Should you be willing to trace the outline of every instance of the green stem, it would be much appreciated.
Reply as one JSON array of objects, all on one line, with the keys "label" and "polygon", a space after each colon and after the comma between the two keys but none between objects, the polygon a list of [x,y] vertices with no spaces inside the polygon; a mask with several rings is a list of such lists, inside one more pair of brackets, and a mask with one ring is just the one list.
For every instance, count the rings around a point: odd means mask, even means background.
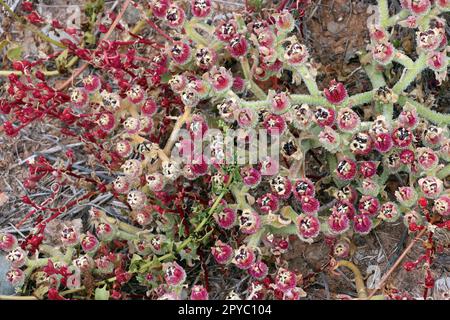
[{"label": "green stem", "polygon": [[350,107],[360,105],[367,104],[372,102],[374,97],[374,92],[372,91],[367,91],[369,92],[359,93],[361,94],[356,94],[348,98],[343,104],[343,106],[347,106]]},{"label": "green stem", "polygon": [[434,111],[423,105],[415,101],[414,100],[404,96],[400,96],[398,100],[398,104],[402,106],[403,106],[407,103],[408,103],[415,107],[418,114],[430,121],[436,124],[440,125],[445,126],[450,124],[450,114],[444,114]]},{"label": "green stem", "polygon": [[301,66],[294,70],[299,73],[306,85],[308,90],[311,95],[320,95],[321,93],[314,78],[310,72],[310,71],[305,65],[301,65]]},{"label": "green stem", "polygon": [[437,177],[440,179],[444,179],[450,176],[450,164],[448,164],[437,173]]},{"label": "green stem", "polygon": [[386,85],[386,81],[385,80],[382,72],[378,70],[377,69],[375,64],[369,64],[364,67],[364,68],[372,84],[373,89],[377,89]]},{"label": "green stem", "polygon": [[192,40],[197,43],[202,45],[206,47],[208,46],[208,40],[206,39],[195,30],[196,24],[197,23],[196,19],[191,19],[185,26],[185,31],[187,36]]},{"label": "green stem", "polygon": [[394,25],[398,22],[407,18],[410,14],[411,13],[407,10],[403,10],[401,11],[395,15],[389,18],[385,27],[395,26]]},{"label": "green stem", "polygon": [[393,104],[391,103],[389,104],[384,104],[383,107],[383,115],[385,118],[388,124],[392,122],[393,114]]},{"label": "green stem", "polygon": [[252,77],[249,64],[248,59],[245,55],[239,59],[243,72],[243,74],[245,78],[248,82],[250,86],[250,89],[255,96],[259,99],[261,100],[265,100],[266,99],[266,95],[262,89],[252,80]]},{"label": "green stem", "polygon": [[388,0],[379,0],[378,2],[378,6],[380,17],[380,25],[385,28],[388,26],[389,22],[389,11]]},{"label": "green stem", "polygon": [[393,61],[394,61],[402,65],[406,68],[410,68],[411,69],[415,67],[414,62],[412,59],[403,53],[399,51],[396,51]]},{"label": "green stem", "polygon": [[290,96],[291,97],[291,101],[295,104],[300,104],[305,103],[310,105],[321,106],[333,107],[324,96],[315,96],[300,94],[295,94]]},{"label": "green stem", "polygon": [[426,54],[422,53],[411,68],[406,68],[406,72],[403,74],[401,78],[396,84],[393,88],[393,92],[399,95],[414,81],[418,74],[420,74],[426,67]]}]

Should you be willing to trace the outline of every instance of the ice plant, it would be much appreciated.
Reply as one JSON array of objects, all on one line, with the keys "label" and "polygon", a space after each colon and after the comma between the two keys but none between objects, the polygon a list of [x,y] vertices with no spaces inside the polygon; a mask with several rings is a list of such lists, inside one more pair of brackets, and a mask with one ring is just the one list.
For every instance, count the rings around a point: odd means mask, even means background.
[{"label": "ice plant", "polygon": [[[409,232],[423,241],[424,254],[418,260],[405,264],[408,271],[423,265],[425,298],[434,285],[433,260],[443,249],[438,235],[449,228],[450,205],[448,183],[450,154],[449,115],[437,112],[428,102],[442,103],[438,98],[423,99],[417,87],[425,69],[436,79],[426,84],[427,94],[446,81],[448,65],[445,13],[449,11],[449,0],[401,0],[402,10],[391,15],[387,0],[379,0],[374,17],[370,18],[368,47],[360,48],[361,72],[366,71],[368,81],[357,82],[346,80],[357,75],[326,75],[304,39],[305,9],[312,1],[282,2],[263,11],[251,0],[241,12],[219,15],[212,0],[171,1],[152,0],[147,3],[125,0],[117,13],[93,2],[86,5],[86,22],[100,16],[98,23],[86,23],[80,29],[67,26],[65,21],[49,20],[26,1],[11,18],[54,47],[48,55],[42,47],[38,58],[15,58],[15,48],[6,40],[4,65],[12,70],[0,70],[4,92],[0,98],[1,127],[8,145],[22,139],[30,126],[49,128],[61,146],[22,161],[28,172],[22,184],[28,193],[19,200],[30,210],[14,230],[27,223],[31,231],[19,240],[11,233],[0,233],[0,247],[11,267],[5,278],[21,293],[51,299],[108,297],[112,299],[178,299],[205,300],[211,297],[238,299],[300,299],[306,296],[315,273],[343,266],[353,270],[359,299],[369,298],[359,269],[348,260],[371,230],[402,219]],[[299,241],[329,249],[321,266],[308,276],[294,269],[288,257]],[[242,278],[233,292],[218,292],[213,284],[215,272],[227,279],[235,274]],[[410,29],[413,46],[398,45],[402,28]],[[60,42],[43,34],[42,29],[70,36]],[[139,21],[122,22],[126,10],[136,11]],[[144,27],[153,30],[151,38],[139,34]],[[53,76],[69,77],[64,81],[53,81]],[[73,149],[61,145],[70,138]],[[391,298],[400,296],[384,292],[382,297]],[[8,13],[13,12],[4,1],[0,1]],[[72,219],[74,211],[84,219]],[[74,190],[73,199],[66,195]]]}]

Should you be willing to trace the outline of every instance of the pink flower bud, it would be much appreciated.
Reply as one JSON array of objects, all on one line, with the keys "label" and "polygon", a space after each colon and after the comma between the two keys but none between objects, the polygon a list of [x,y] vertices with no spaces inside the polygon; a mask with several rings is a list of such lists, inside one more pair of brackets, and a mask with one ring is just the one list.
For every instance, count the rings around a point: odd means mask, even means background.
[{"label": "pink flower bud", "polygon": [[261,211],[265,213],[274,212],[278,211],[279,206],[279,202],[277,197],[271,193],[266,193],[257,199],[256,203],[257,203]]},{"label": "pink flower bud", "polygon": [[191,57],[191,49],[189,45],[183,42],[179,41],[175,42],[174,42],[170,49],[169,54],[171,58],[176,64],[183,65],[187,64],[190,61]]},{"label": "pink flower bud", "polygon": [[150,117],[154,115],[157,112],[158,108],[157,104],[156,103],[153,99],[150,98],[149,97],[141,108],[141,113],[146,116]]},{"label": "pink flower bud", "polygon": [[86,92],[91,93],[100,89],[101,85],[101,82],[99,77],[95,75],[89,75],[83,79],[83,85]]},{"label": "pink flower bud", "polygon": [[371,231],[372,227],[372,221],[368,216],[359,214],[354,216],[353,220],[354,224],[354,231],[359,234],[364,235],[368,234]]},{"label": "pink flower bud", "polygon": [[375,149],[381,153],[387,153],[393,147],[393,143],[391,135],[388,133],[380,133],[376,135],[375,136],[373,140],[374,142],[373,144]]},{"label": "pink flower bud", "polygon": [[443,195],[434,201],[433,209],[432,210],[442,216],[449,216],[450,214],[450,197],[445,195]]},{"label": "pink flower bud", "polygon": [[14,249],[18,244],[17,238],[14,235],[6,233],[7,234],[0,234],[0,250],[2,250],[8,252]]},{"label": "pink flower bud", "polygon": [[244,234],[249,234],[247,235],[255,234],[261,227],[261,219],[259,215],[254,211],[249,209],[244,209],[238,218],[239,226],[240,231]]},{"label": "pink flower bud", "polygon": [[217,105],[217,108],[221,117],[224,121],[229,123],[235,121],[234,117],[235,113],[239,108],[239,106],[235,98],[229,98],[225,100],[222,103]]},{"label": "pink flower bud", "polygon": [[301,240],[305,241],[309,241],[314,238],[315,238],[319,235],[320,231],[320,222],[318,218],[316,216],[312,215],[307,215],[302,213],[298,217],[296,222],[297,230],[298,235]]},{"label": "pink flower bud", "polygon": [[234,253],[234,257],[232,261],[236,266],[237,267],[242,270],[246,270],[248,269],[255,263],[256,259],[255,253],[253,249],[245,245],[241,245],[238,249],[236,249]]},{"label": "pink flower bud", "polygon": [[133,210],[137,210],[141,209],[145,206],[147,202],[147,198],[145,194],[141,191],[137,190],[133,190],[128,193],[127,198],[127,202]]},{"label": "pink flower bud", "polygon": [[244,79],[238,76],[234,77],[232,88],[234,92],[239,93],[243,93],[245,89],[245,83]]},{"label": "pink flower bud", "polygon": [[152,236],[149,243],[150,248],[155,254],[160,255],[164,253],[164,244],[168,243],[167,242],[166,236],[157,234],[157,235]]},{"label": "pink flower bud", "polygon": [[215,259],[217,263],[222,264],[226,264],[232,260],[234,255],[233,248],[227,244],[226,244],[219,240],[217,240],[215,244],[211,249],[211,252]]},{"label": "pink flower bud", "polygon": [[171,90],[177,93],[181,93],[186,88],[188,84],[188,80],[187,77],[182,74],[175,74],[168,82],[168,83],[170,86]]},{"label": "pink flower bud", "polygon": [[[190,300],[208,300],[209,298],[208,292],[204,286],[200,285],[194,285],[192,288],[190,298]],[[192,0],[195,1],[204,1],[202,0]]]},{"label": "pink flower bud", "polygon": [[209,70],[216,63],[217,59],[217,53],[211,48],[205,47],[204,47],[197,49],[197,50],[195,54],[195,61],[198,67],[204,70]]},{"label": "pink flower bud", "polygon": [[398,119],[400,123],[404,126],[411,128],[414,128],[418,122],[418,115],[416,110],[415,107],[409,104],[405,104],[402,111],[399,116]]},{"label": "pink flower bud", "polygon": [[287,10],[283,10],[282,12],[274,16],[277,29],[282,32],[286,33],[290,32],[294,29],[295,25],[295,22],[293,17],[291,13]]},{"label": "pink flower bud", "polygon": [[278,197],[282,199],[288,199],[292,192],[292,185],[289,179],[286,177],[279,175],[278,175],[269,181],[272,193]]},{"label": "pink flower bud", "polygon": [[330,109],[322,107],[318,107],[314,113],[314,117],[315,121],[319,126],[323,127],[330,126],[334,123],[336,116],[336,114],[334,110],[330,108]]},{"label": "pink flower bud", "polygon": [[357,113],[352,110],[349,108],[343,108],[339,110],[337,117],[337,124],[339,129],[344,132],[353,132],[359,126],[361,122],[360,118]]},{"label": "pink flower bud", "polygon": [[333,210],[331,215],[328,217],[327,221],[328,227],[330,231],[333,235],[336,235],[341,234],[345,232],[349,229],[349,217],[345,214],[336,210]]},{"label": "pink flower bud", "polygon": [[395,50],[394,46],[390,43],[385,42],[387,43],[380,43],[372,47],[372,53],[374,60],[381,64],[382,65],[386,65],[392,62],[392,61],[394,57]]},{"label": "pink flower bud", "polygon": [[287,126],[285,121],[283,117],[279,115],[275,114],[268,114],[265,118],[263,124],[263,126],[267,131],[270,135],[282,135],[285,131]]},{"label": "pink flower bud", "polygon": [[405,2],[409,2],[409,11],[410,9],[412,13],[416,15],[423,15],[427,14],[430,10],[431,8],[431,4],[430,0],[408,0]]},{"label": "pink flower bud", "polygon": [[340,138],[337,132],[330,127],[329,126],[325,126],[323,130],[319,133],[319,141],[325,149],[329,151],[330,152],[335,152],[339,149],[340,145]]},{"label": "pink flower bud", "polygon": [[331,209],[332,213],[335,213],[341,215],[343,214],[352,220],[356,212],[356,210],[353,204],[349,200],[343,199],[337,202]]},{"label": "pink flower bud", "polygon": [[241,57],[246,55],[248,48],[248,46],[247,41],[245,37],[241,35],[237,35],[231,39],[228,44],[227,49],[230,53],[232,57],[237,58]]},{"label": "pink flower bud", "polygon": [[177,286],[182,284],[186,279],[186,273],[184,269],[179,265],[175,262],[170,262],[168,263],[163,263],[163,267],[164,278],[167,284],[171,286]]},{"label": "pink flower bud", "polygon": [[443,133],[443,129],[439,127],[432,125],[430,125],[423,131],[422,136],[422,140],[425,145],[433,148],[439,146],[443,140],[444,136]]},{"label": "pink flower bud", "polygon": [[81,270],[89,270],[93,268],[95,263],[94,262],[94,261],[90,256],[86,255],[82,255],[78,257],[79,258],[73,260],[73,265],[77,268]]},{"label": "pink flower bud", "polygon": [[169,0],[155,0],[151,3],[152,15],[154,16],[160,19],[166,18],[165,17],[168,9],[171,4],[171,1]]},{"label": "pink flower bud", "polygon": [[129,159],[121,166],[122,172],[128,177],[132,179],[137,177],[141,175],[142,173],[142,162],[136,159]]},{"label": "pink flower bud", "polygon": [[197,18],[206,18],[210,15],[212,6],[211,4],[211,0],[191,0],[191,11],[193,16]]},{"label": "pink flower bud", "polygon": [[95,258],[95,263],[97,270],[101,273],[105,274],[109,274],[113,272],[114,268],[114,264],[111,260],[109,256],[102,256],[96,259]]},{"label": "pink flower bud", "polygon": [[245,128],[251,128],[255,126],[257,124],[258,120],[258,116],[253,108],[240,108],[234,111],[234,118],[238,123],[240,127]]},{"label": "pink flower bud", "polygon": [[422,192],[426,198],[431,199],[436,199],[442,193],[443,189],[443,181],[435,177],[429,176],[426,177],[420,179],[419,178],[418,183]]},{"label": "pink flower bud", "polygon": [[443,38],[442,34],[438,28],[432,28],[434,29],[429,29],[425,31],[419,32],[417,34],[417,39],[416,39],[418,47],[426,51],[431,53],[436,50],[437,50],[441,43]]},{"label": "pink flower bud", "polygon": [[395,195],[400,204],[404,206],[409,207],[413,206],[416,202],[418,197],[417,192],[413,189],[415,188],[407,187],[400,187],[395,193]]},{"label": "pink flower bud", "polygon": [[18,288],[22,286],[24,284],[26,276],[24,272],[21,269],[15,268],[6,273],[6,279],[13,287]]},{"label": "pink flower bud", "polygon": [[99,223],[96,228],[96,234],[99,239],[103,241],[110,241],[113,237],[115,233],[115,230],[112,225],[111,225],[107,223]]},{"label": "pink flower bud", "polygon": [[141,128],[141,123],[139,119],[134,117],[129,117],[123,122],[123,126],[125,130],[128,134],[136,134],[140,132]]},{"label": "pink flower bud", "polygon": [[410,129],[403,127],[399,127],[393,131],[392,134],[392,140],[395,146],[399,147],[400,148],[405,148],[409,146],[412,142],[414,136]]},{"label": "pink flower bud", "polygon": [[272,111],[276,114],[282,114],[288,111],[288,110],[290,106],[290,101],[288,96],[286,92],[275,93],[272,91],[269,95],[269,99],[271,102]]},{"label": "pink flower bud", "polygon": [[78,230],[73,226],[64,226],[61,232],[61,238],[60,238],[62,242],[65,246],[73,246],[78,244],[80,240],[80,236]]},{"label": "pink flower bud", "polygon": [[99,246],[99,242],[97,238],[89,232],[87,232],[87,234],[82,238],[81,243],[80,242],[82,248],[85,253],[92,253],[96,251],[97,250]]},{"label": "pink flower bud", "polygon": [[319,209],[320,205],[319,201],[315,198],[314,197],[305,195],[300,198],[300,200],[302,211],[306,213],[307,214],[316,214]]},{"label": "pink flower bud", "polygon": [[209,80],[214,90],[218,93],[220,93],[228,90],[232,87],[233,83],[233,78],[231,72],[223,67],[219,67],[213,66],[207,75],[207,77]]},{"label": "pink flower bud", "polygon": [[300,201],[302,197],[306,196],[313,197],[314,197],[315,193],[315,188],[314,184],[311,180],[307,178],[303,178],[296,181],[294,185],[293,191],[296,198],[296,199]]},{"label": "pink flower bud", "polygon": [[353,180],[356,175],[357,166],[355,161],[352,160],[348,158],[347,158],[340,160],[336,167],[335,172],[338,178],[345,181],[349,181]]},{"label": "pink flower bud", "polygon": [[292,120],[292,124],[297,128],[302,130],[307,129],[312,125],[313,113],[309,106],[307,104],[303,104],[301,105],[296,105],[292,106],[291,111],[290,113],[293,119]]},{"label": "pink flower bud", "polygon": [[355,188],[350,185],[348,185],[343,187],[334,194],[334,195],[336,199],[341,201],[343,200],[347,200],[351,203],[354,203],[356,200],[358,195],[355,189]]},{"label": "pink flower bud", "polygon": [[364,178],[360,183],[360,188],[358,189],[362,194],[367,195],[373,196],[377,196],[380,190],[380,186],[377,182],[377,181],[371,178]]},{"label": "pink flower bud", "polygon": [[106,111],[107,112],[102,112],[99,116],[97,122],[101,129],[105,131],[106,132],[110,132],[115,128],[116,122],[115,115],[114,117],[113,113]]},{"label": "pink flower bud", "polygon": [[19,268],[25,265],[28,259],[25,251],[19,247],[15,247],[17,248],[11,250],[6,256],[6,260],[10,263],[13,268]]},{"label": "pink flower bud", "polygon": [[258,185],[260,183],[261,179],[261,173],[257,169],[250,167],[243,167],[245,168],[241,168],[240,173],[243,180],[244,184],[250,187],[254,187]]},{"label": "pink flower bud", "polygon": [[274,159],[268,156],[265,156],[260,162],[258,166],[262,176],[272,176],[278,173],[279,169],[279,163]]},{"label": "pink flower bud", "polygon": [[385,29],[382,27],[378,25],[370,25],[369,28],[370,34],[370,38],[375,41],[373,42],[379,43],[383,43],[389,40],[389,36]]},{"label": "pink flower bud", "polygon": [[417,160],[419,165],[422,169],[426,171],[434,169],[438,165],[439,161],[439,159],[437,155],[434,151],[429,148],[418,148],[417,151]]},{"label": "pink flower bud", "polygon": [[309,54],[308,50],[306,46],[297,42],[294,42],[289,45],[288,46],[285,51],[283,57],[287,64],[291,66],[297,66],[302,64],[306,62],[309,56]]},{"label": "pink flower bud", "polygon": [[363,195],[359,201],[358,205],[358,209],[361,214],[371,217],[375,216],[378,212],[380,208],[380,204],[378,199],[372,196]]},{"label": "pink flower bud", "polygon": [[178,28],[182,26],[184,24],[186,17],[184,10],[176,4],[172,4],[167,10],[165,16],[165,20],[168,25],[173,28]]},{"label": "pink flower bud", "polygon": [[295,288],[297,283],[297,281],[295,273],[284,268],[279,268],[275,277],[274,282],[277,289],[283,292],[286,292],[291,290]]},{"label": "pink flower bud", "polygon": [[133,148],[130,142],[126,140],[122,140],[118,142],[117,143],[115,149],[118,155],[122,158],[126,158],[132,154]]},{"label": "pink flower bud", "polygon": [[376,162],[372,161],[363,161],[359,163],[359,172],[364,178],[368,178],[372,177],[376,174],[378,165]]},{"label": "pink flower bud", "polygon": [[395,222],[400,216],[400,212],[398,209],[397,205],[393,202],[385,202],[380,208],[379,215],[378,213],[378,218],[384,220],[388,222]]},{"label": "pink flower bud", "polygon": [[221,212],[213,214],[216,222],[221,228],[228,229],[232,228],[235,224],[237,219],[237,214],[233,209],[229,208],[224,208]]},{"label": "pink flower bud", "polygon": [[260,31],[257,35],[257,39],[260,46],[267,47],[273,47],[274,43],[275,43],[276,37],[275,33],[269,28],[264,28],[264,29]]},{"label": "pink flower bud", "polygon": [[443,10],[447,9],[447,11],[450,7],[450,0],[438,0],[436,1],[435,2],[437,7],[438,7]]},{"label": "pink flower bud", "polygon": [[427,59],[427,63],[428,67],[434,71],[442,71],[447,69],[448,63],[447,57],[445,53],[443,52],[433,52],[428,54]]},{"label": "pink flower bud", "polygon": [[353,154],[358,155],[366,155],[370,153],[372,149],[373,143],[373,142],[369,134],[365,132],[359,132],[354,136],[352,141],[350,143],[350,149]]},{"label": "pink flower bud", "polygon": [[125,194],[129,192],[131,188],[131,185],[128,178],[124,176],[118,176],[113,182],[113,187],[116,192],[120,194]]},{"label": "pink flower bud", "polygon": [[73,88],[70,96],[71,98],[71,102],[73,103],[74,107],[80,109],[84,107],[88,104],[89,100],[88,94],[85,89],[81,88]]},{"label": "pink flower bud", "polygon": [[413,164],[415,160],[415,156],[414,151],[413,151],[409,149],[406,149],[401,151],[399,156],[400,158],[400,162],[405,165],[411,165]]},{"label": "pink flower bud", "polygon": [[267,276],[268,272],[268,268],[267,264],[262,261],[258,261],[251,265],[252,266],[248,269],[248,273],[254,278],[259,279],[257,280],[262,280]]},{"label": "pink flower bud", "polygon": [[324,88],[324,93],[326,97],[329,102],[334,104],[337,105],[341,104],[347,97],[348,96],[347,91],[343,84],[333,79],[330,83],[330,84],[329,88]]},{"label": "pink flower bud", "polygon": [[134,85],[128,90],[126,92],[127,99],[132,103],[135,104],[140,104],[143,100],[144,102],[145,94],[144,89],[142,89],[142,87],[138,85]]},{"label": "pink flower bud", "polygon": [[219,40],[226,42],[228,42],[237,34],[237,30],[238,28],[236,23],[235,20],[230,20],[228,21],[224,21],[222,22],[216,27],[215,34]]}]

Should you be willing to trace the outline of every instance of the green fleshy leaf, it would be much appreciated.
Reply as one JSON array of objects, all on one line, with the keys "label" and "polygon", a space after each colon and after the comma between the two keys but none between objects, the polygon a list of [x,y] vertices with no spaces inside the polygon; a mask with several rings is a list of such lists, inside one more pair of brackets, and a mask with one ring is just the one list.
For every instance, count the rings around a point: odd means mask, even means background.
[{"label": "green fleshy leaf", "polygon": [[110,294],[110,292],[106,289],[107,287],[106,283],[102,288],[96,288],[95,291],[95,300],[109,300]]},{"label": "green fleshy leaf", "polygon": [[11,61],[13,62],[21,59],[22,53],[22,47],[17,45],[14,45],[8,49],[6,53],[6,57]]}]

